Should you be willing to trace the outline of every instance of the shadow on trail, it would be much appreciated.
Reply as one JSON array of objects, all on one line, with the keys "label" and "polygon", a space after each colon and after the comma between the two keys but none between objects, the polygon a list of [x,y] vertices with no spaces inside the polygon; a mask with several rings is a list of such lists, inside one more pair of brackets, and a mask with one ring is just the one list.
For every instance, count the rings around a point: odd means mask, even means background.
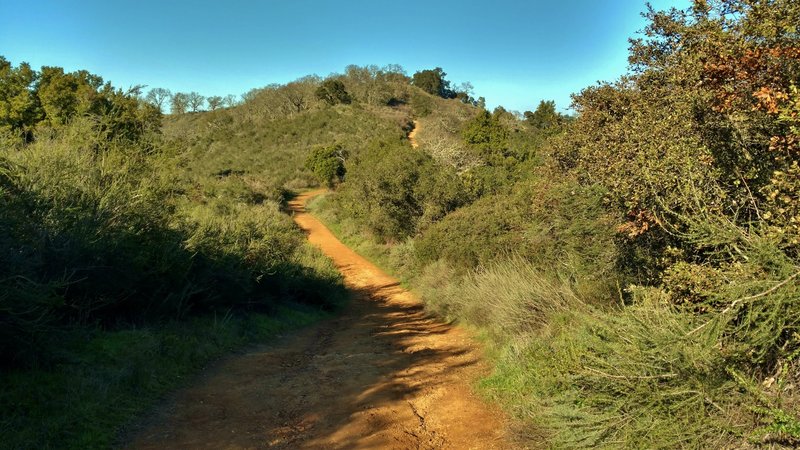
[{"label": "shadow on trail", "polygon": [[162,425],[144,432],[133,446],[137,448],[362,448],[395,442],[398,448],[441,447],[445,440],[426,430],[425,417],[405,401],[422,393],[435,390],[448,380],[441,377],[443,373],[476,364],[477,358],[467,350],[456,345],[433,348],[425,344],[428,337],[448,334],[450,327],[437,321],[425,313],[421,306],[400,304],[387,300],[385,296],[402,290],[396,283],[377,287],[356,289],[351,306],[342,316],[285,338],[271,346],[225,361],[205,376],[198,385],[178,394],[172,405],[153,421]]},{"label": "shadow on trail", "polygon": [[499,414],[472,396],[469,383],[484,372],[478,351],[465,333],[428,315],[416,298],[400,287],[396,281],[342,244],[320,223],[301,208],[308,196],[291,203],[296,222],[309,233],[309,241],[331,257],[343,273],[353,299],[340,316],[285,337],[269,346],[223,361],[192,387],[177,394],[171,404],[152,420],[153,426],[145,429],[134,443],[133,448],[227,448],[330,449],[376,448],[512,448],[503,438],[503,422]]}]

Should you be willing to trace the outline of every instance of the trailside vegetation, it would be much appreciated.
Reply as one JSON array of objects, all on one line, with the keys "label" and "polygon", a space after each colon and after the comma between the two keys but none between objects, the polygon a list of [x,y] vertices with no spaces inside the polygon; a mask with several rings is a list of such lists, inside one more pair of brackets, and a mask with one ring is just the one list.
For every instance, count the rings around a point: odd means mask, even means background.
[{"label": "trailside vegetation", "polygon": [[[619,79],[590,86],[573,97],[572,115],[560,113],[553,102],[541,101],[532,112],[488,111],[469,85],[453,86],[441,68],[420,70],[409,77],[400,66],[351,66],[326,78],[313,75],[248,91],[240,102],[185,93],[120,91],[91,74],[0,62],[0,130],[3,146],[0,161],[0,347],[4,359],[3,430],[26,430],[48,418],[40,448],[66,439],[75,446],[105,446],[114,436],[85,425],[105,414],[116,393],[164,392],[150,385],[152,360],[190,361],[174,371],[182,375],[227,348],[270,334],[283,313],[302,323],[335,306],[343,289],[331,264],[302,244],[302,236],[280,210],[293,191],[324,185],[336,190],[311,206],[344,240],[394,272],[419,293],[432,313],[470,325],[485,337],[496,370],[481,385],[518,418],[519,438],[563,448],[791,448],[800,445],[800,100],[800,7],[795,0],[696,0],[687,10],[647,11],[648,27],[630,43],[630,72]],[[90,380],[91,391],[109,393],[71,418],[32,407],[28,392],[51,398],[68,375]],[[207,351],[188,351],[179,342],[208,343],[197,330],[212,326],[218,341]],[[121,351],[148,329],[135,365]],[[79,389],[59,394],[63,405],[87,393]],[[49,380],[53,387],[37,391],[25,380]],[[416,126],[417,149],[405,137]]]},{"label": "trailside vegetation", "polygon": [[[281,331],[308,323],[336,309],[346,298],[340,275],[328,259],[306,245],[302,234],[282,210],[285,194],[268,174],[248,173],[227,167],[213,171],[191,170],[194,135],[164,133],[163,118],[158,107],[140,99],[138,87],[124,92],[86,72],[67,73],[51,66],[36,72],[24,63],[16,67],[0,58],[0,294],[0,407],[0,433],[9,448],[107,448],[115,442],[122,427],[193,371],[232,349],[267,339]],[[198,98],[188,98],[187,109],[199,108]]]},{"label": "trailside vegetation", "polygon": [[630,46],[630,72],[621,79],[588,87],[573,97],[575,116],[560,115],[551,102],[542,101],[534,111],[516,115],[500,108],[490,112],[471,104],[447,99],[442,70],[417,73],[411,82],[426,92],[411,95],[410,106],[420,125],[418,150],[378,146],[346,162],[347,175],[335,194],[316,203],[313,208],[347,240],[377,259],[418,291],[433,312],[475,326],[491,342],[496,371],[483,382],[487,394],[501,401],[524,422],[520,437],[548,441],[556,448],[618,447],[625,448],[789,448],[800,445],[800,269],[799,96],[800,73],[799,4],[791,1],[696,1],[686,10],[647,11],[648,27]]},{"label": "trailside vegetation", "polygon": [[105,448],[122,438],[123,430],[157,398],[217,356],[317,319],[335,310],[346,298],[340,276],[329,260],[305,244],[303,236],[283,210],[293,191],[343,181],[347,160],[378,141],[392,145],[402,142],[411,126],[409,98],[419,92],[399,66],[348,67],[343,75],[305,77],[285,85],[271,85],[248,92],[239,100],[154,88],[144,95],[139,86],[122,92],[89,72],[66,73],[60,68],[31,69],[25,62],[15,67],[3,58],[0,67],[0,342],[3,414],[0,429],[10,447]]}]

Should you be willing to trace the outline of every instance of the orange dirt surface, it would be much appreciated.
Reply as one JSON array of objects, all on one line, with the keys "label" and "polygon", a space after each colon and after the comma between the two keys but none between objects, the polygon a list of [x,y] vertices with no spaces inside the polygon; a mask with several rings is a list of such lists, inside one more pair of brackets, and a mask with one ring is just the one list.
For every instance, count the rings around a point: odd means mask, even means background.
[{"label": "orange dirt surface", "polygon": [[414,120],[413,123],[414,123],[414,127],[408,134],[408,139],[413,149],[414,148],[418,148],[419,145],[416,139],[416,136],[418,132],[420,126],[418,121]]},{"label": "orange dirt surface", "polygon": [[290,205],[296,223],[307,232],[309,241],[331,257],[342,273],[354,297],[341,315],[284,337],[267,346],[220,361],[199,378],[194,385],[179,392],[138,432],[129,448],[142,449],[186,448],[191,449],[498,449],[520,448],[508,438],[506,418],[497,407],[484,402],[473,393],[472,383],[487,372],[479,347],[464,330],[443,323],[425,313],[418,299],[398,285],[397,281],[341,243],[318,219],[305,212],[304,204],[321,190],[300,195]]}]

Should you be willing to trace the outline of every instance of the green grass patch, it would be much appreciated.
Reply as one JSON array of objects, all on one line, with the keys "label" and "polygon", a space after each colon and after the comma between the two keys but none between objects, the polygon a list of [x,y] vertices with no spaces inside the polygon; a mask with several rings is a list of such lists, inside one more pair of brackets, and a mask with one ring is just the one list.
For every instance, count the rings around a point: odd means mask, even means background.
[{"label": "green grass patch", "polygon": [[320,310],[299,305],[282,305],[273,314],[213,315],[194,318],[186,321],[108,331],[80,328],[64,331],[58,337],[60,351],[52,366],[32,369],[18,369],[0,374],[0,407],[3,412],[0,422],[0,448],[17,449],[39,449],[54,448],[77,449],[108,448],[118,443],[126,427],[147,411],[166,393],[187,383],[200,370],[215,359],[250,345],[268,342],[284,332],[307,325],[328,315]]}]

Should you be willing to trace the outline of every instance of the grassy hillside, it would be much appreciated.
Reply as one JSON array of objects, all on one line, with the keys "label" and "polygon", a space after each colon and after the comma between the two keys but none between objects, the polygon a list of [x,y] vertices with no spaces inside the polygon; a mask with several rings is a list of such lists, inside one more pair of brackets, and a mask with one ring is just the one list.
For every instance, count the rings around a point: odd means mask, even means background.
[{"label": "grassy hillside", "polygon": [[255,176],[273,188],[303,189],[318,183],[311,172],[305,169],[305,161],[313,147],[337,144],[356,150],[371,140],[398,141],[404,139],[409,126],[409,116],[406,110],[386,107],[375,107],[367,105],[340,105],[333,107],[322,107],[286,117],[268,118],[247,118],[245,105],[236,108],[167,118],[164,127],[164,137],[176,147],[185,149],[185,168],[188,176],[200,179],[213,175],[227,173]]}]

